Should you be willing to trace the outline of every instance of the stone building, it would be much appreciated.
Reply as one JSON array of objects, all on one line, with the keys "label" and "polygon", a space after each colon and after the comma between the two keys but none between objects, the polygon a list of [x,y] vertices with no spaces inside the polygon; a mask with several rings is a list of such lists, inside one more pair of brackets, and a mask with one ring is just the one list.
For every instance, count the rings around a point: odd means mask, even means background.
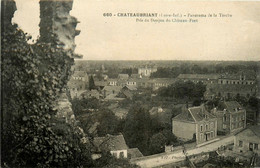
[{"label": "stone building", "polygon": [[225,101],[220,103],[219,103],[218,107],[214,108],[212,111],[212,112],[217,118],[217,129],[218,133],[224,134],[228,134],[233,132],[238,131],[246,127],[246,111],[238,102],[234,101]]},{"label": "stone building", "polygon": [[237,75],[239,74],[231,75],[221,75],[219,79],[218,80],[218,84],[223,84],[223,85],[227,84],[234,85],[254,85],[255,83],[255,78],[254,78],[251,76],[247,76],[242,73],[243,74]]},{"label": "stone building", "polygon": [[185,141],[192,140],[192,139],[196,140],[197,144],[201,144],[215,139],[217,136],[217,117],[210,113],[205,109],[204,105],[200,106],[187,108],[182,108],[182,112],[178,115],[172,119],[172,131],[178,138],[183,140]]},{"label": "stone building", "polygon": [[218,78],[219,80],[220,75],[214,74],[181,74],[176,78],[179,80],[186,82],[186,81],[190,81],[194,83],[203,82],[201,83],[207,84],[211,84],[218,83]]},{"label": "stone building", "polygon": [[143,77],[150,77],[152,73],[157,71],[157,67],[148,66],[146,65],[147,66],[138,68],[138,74],[142,76]]},{"label": "stone building", "polygon": [[244,153],[257,153],[259,156],[260,152],[260,147],[259,149],[260,141],[260,125],[257,125],[249,127],[248,128],[236,134],[234,140],[234,150],[240,152],[241,154]]}]

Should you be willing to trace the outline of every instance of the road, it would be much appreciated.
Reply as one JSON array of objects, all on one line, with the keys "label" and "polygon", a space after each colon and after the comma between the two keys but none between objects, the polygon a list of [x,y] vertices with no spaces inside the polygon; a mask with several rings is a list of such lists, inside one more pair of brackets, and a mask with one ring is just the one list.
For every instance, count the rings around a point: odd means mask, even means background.
[{"label": "road", "polygon": [[[182,150],[180,151],[178,151],[170,153],[165,153],[157,155],[153,155],[144,157],[134,160],[130,161],[142,167],[143,168],[149,168],[161,166],[181,161],[185,159],[185,157]],[[208,153],[206,152],[216,151],[220,146],[225,145],[232,144],[234,141],[234,136],[232,135],[227,137],[222,138],[219,140],[203,146],[190,149],[186,149],[187,156],[188,155],[192,155],[199,154],[203,152]]]}]

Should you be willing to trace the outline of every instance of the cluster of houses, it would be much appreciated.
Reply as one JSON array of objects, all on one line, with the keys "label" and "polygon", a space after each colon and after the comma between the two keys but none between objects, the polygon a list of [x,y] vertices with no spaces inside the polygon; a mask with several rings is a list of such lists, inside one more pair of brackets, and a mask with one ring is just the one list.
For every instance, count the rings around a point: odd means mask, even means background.
[{"label": "cluster of houses", "polygon": [[[183,141],[194,141],[199,146],[219,140],[219,135],[235,135],[234,142],[234,149],[238,152],[242,153],[247,152],[252,152],[260,154],[259,143],[260,145],[260,125],[248,127],[246,122],[247,114],[245,108],[240,105],[237,101],[230,101],[230,98],[233,98],[241,96],[248,98],[252,96],[257,96],[258,90],[256,80],[254,77],[247,76],[243,74],[237,75],[200,74],[181,74],[176,78],[150,78],[151,74],[157,71],[157,68],[145,66],[138,69],[138,74],[133,74],[130,76],[127,74],[119,74],[117,78],[113,79],[109,79],[108,76],[104,76],[104,81],[95,80],[96,89],[88,90],[89,76],[86,72],[76,70],[68,84],[69,89],[72,97],[85,98],[89,98],[94,97],[98,99],[119,101],[127,98],[132,100],[133,96],[133,93],[140,88],[151,88],[155,90],[161,87],[166,87],[178,81],[191,81],[198,84],[200,82],[206,85],[206,91],[204,94],[204,99],[209,100],[218,97],[222,100],[217,107],[210,109],[204,104],[195,107],[183,106],[181,113],[173,118],[172,119],[172,133]],[[123,135],[114,136],[110,135],[105,137],[98,137],[94,138],[94,144],[99,147],[106,145],[111,154],[118,158],[134,158],[143,156],[137,148],[129,149],[126,144]],[[150,110],[151,114],[157,113],[159,114],[163,112],[162,108],[154,108]],[[98,158],[100,155],[92,156]]]},{"label": "cluster of houses", "polygon": [[179,138],[185,141],[190,140],[196,140],[197,144],[206,143],[215,139],[216,139],[218,134],[225,135],[239,131],[246,128],[246,111],[238,102],[234,101],[224,101],[219,103],[219,105],[213,109],[209,111],[205,105],[194,107],[184,107],[181,113],[172,119],[172,132]]},{"label": "cluster of houses", "polygon": [[[240,158],[240,160],[250,160],[252,156],[260,154],[260,124],[256,125],[247,125],[246,120],[246,111],[238,102],[234,101],[224,101],[219,103],[219,105],[211,110],[207,110],[207,106],[203,105],[195,107],[187,107],[183,108],[181,113],[172,119],[172,133],[177,136],[180,140],[185,141],[196,142],[197,147],[205,145],[219,140],[219,137],[223,137],[223,135],[233,135],[234,137],[231,156],[234,157]],[[170,145],[166,150],[171,151],[174,149]]]},{"label": "cluster of houses", "polygon": [[[107,75],[103,75],[103,80],[99,80],[95,79],[95,84],[101,94],[98,95],[96,91],[92,91],[86,96],[90,96],[94,95],[97,99],[100,96],[104,98],[108,96],[108,99],[116,97],[114,96],[109,96],[109,95],[111,91],[113,95],[118,94],[121,89],[126,86],[131,90],[136,90],[140,88],[151,88],[155,91],[161,87],[166,87],[173,84],[177,81],[191,81],[195,83],[201,82],[206,85],[206,91],[204,94],[204,98],[208,100],[216,98],[216,97],[226,99],[241,97],[249,98],[252,96],[257,96],[258,90],[255,76],[245,75],[242,73],[234,75],[232,74],[226,74],[222,75],[216,74],[181,74],[176,78],[150,78],[151,74],[157,71],[156,67],[145,66],[138,68],[138,74],[133,74],[130,76],[127,74],[119,74],[117,78],[110,78],[109,79]],[[89,76],[86,72],[82,71],[75,71],[71,79],[68,84],[69,89],[71,93],[71,97],[80,97],[80,95],[88,89]]]}]

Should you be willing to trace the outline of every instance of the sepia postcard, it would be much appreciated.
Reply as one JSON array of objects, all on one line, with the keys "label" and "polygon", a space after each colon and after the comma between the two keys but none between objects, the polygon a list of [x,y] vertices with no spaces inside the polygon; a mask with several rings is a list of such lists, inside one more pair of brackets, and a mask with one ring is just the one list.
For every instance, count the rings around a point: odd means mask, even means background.
[{"label": "sepia postcard", "polygon": [[33,167],[122,168],[169,168],[190,167],[194,168],[231,167],[260,167],[260,1],[209,1],[139,0],[1,0],[1,7],[1,164],[2,168],[23,167]]}]

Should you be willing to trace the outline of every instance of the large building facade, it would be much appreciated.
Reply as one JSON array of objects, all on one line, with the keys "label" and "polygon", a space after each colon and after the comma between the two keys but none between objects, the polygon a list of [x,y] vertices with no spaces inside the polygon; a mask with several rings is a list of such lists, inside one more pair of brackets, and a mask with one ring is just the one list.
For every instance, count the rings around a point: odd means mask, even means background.
[{"label": "large building facade", "polygon": [[233,132],[238,131],[246,127],[246,111],[238,102],[234,101],[225,101],[219,103],[218,107],[214,108],[212,111],[215,116],[217,116],[217,129],[220,134],[228,134]]}]

